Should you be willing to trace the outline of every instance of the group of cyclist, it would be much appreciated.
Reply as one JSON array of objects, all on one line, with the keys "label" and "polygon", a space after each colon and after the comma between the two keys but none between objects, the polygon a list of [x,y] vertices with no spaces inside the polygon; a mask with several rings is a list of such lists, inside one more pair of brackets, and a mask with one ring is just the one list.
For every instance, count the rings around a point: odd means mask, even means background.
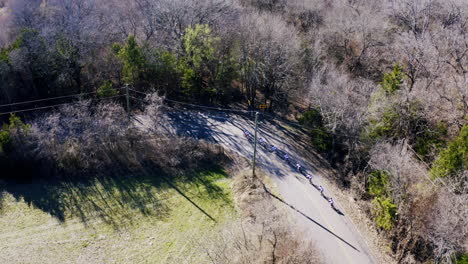
[{"label": "group of cyclist", "polygon": [[[306,169],[305,168],[301,166],[301,164],[292,160],[287,153],[285,153],[277,148],[276,146],[269,144],[268,143],[262,136],[258,141],[258,143],[268,151],[277,154],[280,158],[284,159],[287,163],[291,165],[292,164],[298,172],[305,176],[310,183],[313,187],[320,191],[321,196],[325,198],[330,204],[333,209],[337,210],[335,207],[333,198],[325,196],[323,186],[319,185],[315,185],[312,180],[312,175],[308,173]],[[245,130],[244,129],[244,134],[249,141],[254,141],[254,137],[249,131]]]}]

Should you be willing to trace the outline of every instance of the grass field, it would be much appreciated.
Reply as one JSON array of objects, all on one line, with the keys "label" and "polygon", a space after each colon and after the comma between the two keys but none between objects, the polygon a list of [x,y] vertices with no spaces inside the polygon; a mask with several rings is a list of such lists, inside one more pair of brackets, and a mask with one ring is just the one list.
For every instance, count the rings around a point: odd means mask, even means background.
[{"label": "grass field", "polygon": [[0,183],[0,263],[203,263],[208,262],[204,250],[204,241],[217,232],[223,223],[237,218],[230,187],[231,180],[222,169],[216,168],[177,177],[162,176],[157,173],[150,173],[128,177],[103,178],[90,181],[72,182],[38,182],[26,184],[14,184]]}]

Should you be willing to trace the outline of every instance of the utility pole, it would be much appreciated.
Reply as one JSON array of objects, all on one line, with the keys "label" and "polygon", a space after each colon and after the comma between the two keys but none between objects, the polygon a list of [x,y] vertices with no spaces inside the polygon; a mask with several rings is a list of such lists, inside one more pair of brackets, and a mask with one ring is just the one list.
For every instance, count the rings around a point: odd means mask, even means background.
[{"label": "utility pole", "polygon": [[125,85],[126,91],[126,105],[128,118],[130,118],[130,107],[129,92],[128,84]]},{"label": "utility pole", "polygon": [[255,126],[254,143],[254,147],[253,164],[253,176],[255,176],[256,159],[256,153],[257,137],[258,120],[258,112],[255,112]]}]

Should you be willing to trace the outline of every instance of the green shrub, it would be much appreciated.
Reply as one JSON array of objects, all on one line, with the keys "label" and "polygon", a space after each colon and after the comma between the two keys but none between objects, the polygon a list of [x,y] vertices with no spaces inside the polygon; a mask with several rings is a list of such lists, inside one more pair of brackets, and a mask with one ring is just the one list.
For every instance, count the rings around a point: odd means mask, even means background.
[{"label": "green shrub", "polygon": [[3,125],[2,129],[0,131],[0,153],[2,153],[3,154],[11,149],[12,139],[12,134],[16,131],[14,130],[19,130],[19,132],[24,133],[28,131],[29,129],[29,125],[24,124],[21,120],[20,118],[13,114],[11,116],[10,114],[9,122]]},{"label": "green shrub", "polygon": [[433,178],[441,177],[454,176],[459,172],[468,169],[468,125],[465,125],[461,130],[459,136],[454,139],[439,155],[433,164],[430,173]]},{"label": "green shrub", "polygon": [[413,145],[414,145],[414,150],[427,161],[429,161],[429,156],[433,149],[439,149],[443,148],[445,143],[443,139],[447,134],[447,127],[444,123],[440,123],[433,127],[429,125],[427,127],[422,133],[418,134]]},{"label": "green shrub", "polygon": [[8,130],[4,129],[0,130],[0,154],[4,152],[4,147],[8,145],[10,141],[10,132]]},{"label": "green shrub", "polygon": [[382,82],[380,82],[381,88],[388,94],[393,94],[398,90],[401,88],[405,75],[402,69],[399,65],[400,64],[396,64],[393,68],[394,69],[390,72],[384,74]]},{"label": "green shrub", "polygon": [[110,80],[106,80],[103,85],[100,86],[97,90],[97,95],[100,97],[108,97],[117,95],[117,90],[113,88],[112,83]]},{"label": "green shrub", "polygon": [[311,110],[305,112],[298,120],[301,125],[307,127],[307,128],[311,128],[322,127],[323,125],[323,120],[319,110],[315,109],[311,109]]},{"label": "green shrub", "polygon": [[17,38],[12,44],[5,48],[0,48],[0,62],[3,61],[10,63],[10,52],[16,49],[19,49],[23,44],[24,35],[30,33],[36,33],[35,31],[27,29],[23,29],[21,32],[21,34]]},{"label": "green shrub", "polygon": [[459,254],[456,258],[455,263],[458,264],[468,264],[468,253],[463,253]]},{"label": "green shrub", "polygon": [[368,193],[373,196],[376,197],[380,197],[387,196],[388,194],[389,175],[386,171],[382,171],[376,170],[371,173],[369,178],[368,185]]},{"label": "green shrub", "polygon": [[321,152],[325,152],[331,150],[332,148],[332,137],[330,133],[324,128],[323,127],[321,128],[312,130],[311,133],[312,139],[311,143],[317,150]]},{"label": "green shrub", "polygon": [[113,43],[115,44],[112,44],[111,48],[113,53],[116,55],[120,54],[119,53],[122,49],[122,45],[118,43]]},{"label": "green shrub", "polygon": [[390,198],[380,197],[376,197],[373,201],[374,208],[372,212],[374,216],[374,220],[378,226],[386,230],[390,230],[392,228],[395,218],[397,210],[397,206],[394,204]]},{"label": "green shrub", "polygon": [[422,114],[424,110],[421,103],[416,100],[412,100],[403,105],[395,104],[390,105],[378,111],[378,115],[369,120],[369,124],[367,128],[369,138],[374,139],[384,138],[391,139],[399,139],[406,138],[411,139],[425,131],[429,123],[427,120]]},{"label": "green shrub", "polygon": [[409,143],[420,156],[428,162],[432,159],[431,153],[435,150],[442,148],[445,144],[444,139],[447,133],[447,127],[443,122],[436,125],[430,123],[428,119],[424,115],[424,110],[421,104],[417,101],[411,101],[404,105],[399,105],[395,104],[386,107],[378,112],[377,116],[373,116],[370,120],[363,135],[365,139],[373,140],[384,139],[398,140],[399,139],[407,139]]},{"label": "green shrub", "polygon": [[332,137],[323,124],[323,119],[319,111],[315,109],[313,109],[304,113],[303,116],[298,119],[299,123],[310,130],[311,140],[312,145],[320,152],[324,152],[329,151],[332,147]]},{"label": "green shrub", "polygon": [[369,121],[368,130],[367,136],[372,139],[387,138],[393,138],[397,136],[397,121],[400,117],[393,107],[391,107],[384,110],[382,114],[380,119],[374,119]]},{"label": "green shrub", "polygon": [[371,173],[369,178],[368,185],[368,190],[367,190],[370,195],[374,196],[374,200],[372,202],[374,206],[372,213],[374,216],[374,220],[378,226],[384,229],[389,230],[392,228],[397,209],[397,207],[388,196],[390,194],[388,189],[390,177],[390,175],[387,171],[377,170]]},{"label": "green shrub", "polygon": [[1,48],[0,51],[0,62],[5,61],[5,62],[9,62],[9,53],[8,49],[5,49]]}]

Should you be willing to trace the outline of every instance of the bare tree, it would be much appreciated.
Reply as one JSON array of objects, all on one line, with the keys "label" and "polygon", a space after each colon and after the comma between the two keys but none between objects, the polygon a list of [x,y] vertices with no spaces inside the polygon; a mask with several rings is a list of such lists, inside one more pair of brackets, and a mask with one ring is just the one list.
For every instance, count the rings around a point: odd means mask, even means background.
[{"label": "bare tree", "polygon": [[433,0],[417,0],[413,1],[403,0],[396,0],[391,2],[391,10],[392,14],[391,17],[399,26],[404,28],[412,33],[416,37],[424,33],[428,30],[431,23],[433,19],[434,14],[436,14],[438,6],[437,5],[437,1]]},{"label": "bare tree", "polygon": [[[466,206],[466,201],[468,197],[466,190],[461,194],[454,194],[449,190],[450,186],[439,189],[435,191],[435,204],[429,205],[431,210],[426,209],[426,213],[421,212],[425,223],[422,227],[423,235],[435,246],[434,253],[436,261],[440,263],[452,263],[457,252],[467,252],[467,247],[468,227],[467,229],[468,210]],[[466,182],[466,174],[464,179]]]},{"label": "bare tree", "polygon": [[323,34],[325,38],[324,45],[333,60],[339,64],[343,64],[347,66],[350,72],[358,76],[373,80],[376,80],[380,74],[380,65],[386,61],[381,59],[384,43],[389,40],[384,40],[385,32],[388,28],[388,23],[380,18],[383,16],[382,7],[383,3],[376,1],[371,3],[364,1],[356,1],[349,4],[342,2],[328,11],[324,21],[325,26]]},{"label": "bare tree", "polygon": [[284,107],[284,104],[287,100],[289,92],[295,83],[293,77],[296,69],[299,46],[299,40],[295,29],[289,26],[277,16],[253,13],[247,14],[242,18],[241,27],[242,32],[241,55],[242,74],[246,90],[246,95],[251,104],[255,104],[256,94],[257,87],[263,93],[264,97],[263,103],[269,103],[269,111],[276,107]]},{"label": "bare tree", "polygon": [[117,26],[119,32],[125,37],[129,34],[135,35],[146,41],[171,50],[182,51],[181,39],[184,34],[187,27],[197,24],[207,24],[212,28],[216,29],[225,27],[237,18],[237,7],[234,1],[230,0],[217,0],[213,1],[207,0],[198,1],[192,0],[138,0],[131,3],[122,2],[115,0],[113,5],[123,11],[120,15],[119,21],[113,21]]}]

